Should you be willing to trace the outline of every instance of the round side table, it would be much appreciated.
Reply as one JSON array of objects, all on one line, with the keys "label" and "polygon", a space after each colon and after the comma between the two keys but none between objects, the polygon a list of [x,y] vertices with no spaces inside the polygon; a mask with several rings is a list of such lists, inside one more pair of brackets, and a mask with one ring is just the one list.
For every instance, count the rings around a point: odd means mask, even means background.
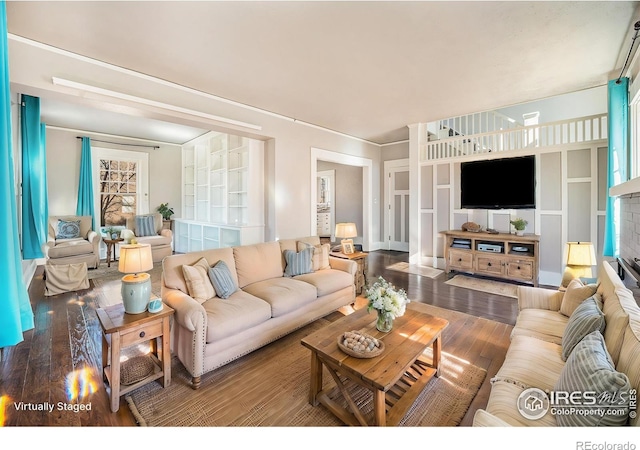
[{"label": "round side table", "polygon": [[123,238],[111,239],[103,238],[103,240],[107,246],[106,257],[107,266],[110,267],[112,252],[113,250],[113,259],[114,263],[116,261],[115,254],[115,245],[116,243],[124,241],[124,239]]}]

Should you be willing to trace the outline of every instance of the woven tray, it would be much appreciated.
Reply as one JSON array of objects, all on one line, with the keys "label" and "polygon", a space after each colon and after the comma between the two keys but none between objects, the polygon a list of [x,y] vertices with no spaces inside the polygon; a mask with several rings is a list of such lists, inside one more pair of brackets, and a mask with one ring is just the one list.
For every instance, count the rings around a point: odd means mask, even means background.
[{"label": "woven tray", "polygon": [[[383,352],[385,348],[384,342],[378,339],[380,346],[374,350],[370,352],[363,352],[355,351],[343,345],[342,342],[344,338],[343,333],[337,337],[337,344],[341,351],[351,356],[358,358],[371,358],[379,356]],[[368,335],[362,334],[366,337],[372,337]]]}]

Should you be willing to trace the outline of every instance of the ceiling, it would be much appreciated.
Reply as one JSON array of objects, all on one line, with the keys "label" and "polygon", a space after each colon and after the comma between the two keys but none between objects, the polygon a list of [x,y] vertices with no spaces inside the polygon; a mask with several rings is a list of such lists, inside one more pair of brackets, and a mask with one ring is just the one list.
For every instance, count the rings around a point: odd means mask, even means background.
[{"label": "ceiling", "polygon": [[[599,2],[510,2],[446,2],[424,1],[402,2],[244,2],[173,2],[167,1],[119,2],[38,2],[8,1],[7,5],[8,31],[13,34],[258,108],[381,144],[408,139],[406,125],[508,106],[603,85],[621,68],[630,46],[638,2],[611,1]],[[147,119],[139,117],[134,120],[112,111],[78,110],[62,101],[42,98],[42,111],[47,123],[70,128],[136,136],[176,143],[203,131],[175,125],[173,137],[156,135]]]}]

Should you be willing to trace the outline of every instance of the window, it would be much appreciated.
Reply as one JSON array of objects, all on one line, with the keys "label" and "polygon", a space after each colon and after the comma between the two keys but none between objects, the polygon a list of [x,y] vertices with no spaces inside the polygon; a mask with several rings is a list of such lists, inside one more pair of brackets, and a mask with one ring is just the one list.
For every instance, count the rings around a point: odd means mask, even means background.
[{"label": "window", "polygon": [[117,226],[125,226],[127,218],[132,217],[137,214],[144,214],[149,212],[148,197],[148,152],[115,150],[106,148],[94,147],[92,150],[94,198],[96,223],[101,227]]},{"label": "window", "polygon": [[100,167],[100,172],[99,176],[100,182],[99,186],[100,194],[100,226],[112,226],[125,225],[127,218],[135,215],[136,209],[137,175],[137,163],[130,161],[123,161],[104,159],[100,159],[99,163]]}]

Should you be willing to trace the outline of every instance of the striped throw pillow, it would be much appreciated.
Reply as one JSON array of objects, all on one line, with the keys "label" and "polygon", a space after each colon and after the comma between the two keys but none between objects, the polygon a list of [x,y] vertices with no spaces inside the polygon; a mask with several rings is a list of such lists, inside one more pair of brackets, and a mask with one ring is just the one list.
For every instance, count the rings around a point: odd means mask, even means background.
[{"label": "striped throw pillow", "polygon": [[148,215],[150,216],[136,216],[135,220],[136,224],[137,236],[140,237],[149,236],[153,236],[158,235],[156,231],[155,226],[154,216]]},{"label": "striped throw pillow", "polygon": [[330,244],[314,245],[300,241],[297,244],[297,250],[301,251],[307,248],[313,249],[312,260],[312,269],[313,271],[329,269],[331,268],[329,262]]},{"label": "striped throw pillow", "polygon": [[562,337],[562,358],[565,362],[574,348],[585,336],[596,330],[603,334],[606,324],[604,314],[600,309],[595,297],[592,296],[580,304],[574,311],[568,321]]},{"label": "striped throw pillow", "polygon": [[553,390],[557,392],[580,393],[595,393],[591,397],[577,404],[568,404],[554,405],[561,408],[562,406],[575,407],[575,413],[556,414],[557,424],[561,426],[621,426],[627,424],[629,409],[629,397],[631,386],[629,379],[624,373],[616,371],[605,345],[604,338],[600,332],[596,330],[586,336],[577,344],[567,361]]},{"label": "striped throw pillow", "polygon": [[231,295],[237,291],[238,287],[231,274],[230,270],[224,261],[220,260],[214,266],[209,269],[209,277],[219,298],[228,299]]},{"label": "striped throw pillow", "polygon": [[285,276],[291,277],[313,272],[312,261],[313,247],[310,247],[298,252],[290,250],[285,250],[284,255],[286,263]]}]

